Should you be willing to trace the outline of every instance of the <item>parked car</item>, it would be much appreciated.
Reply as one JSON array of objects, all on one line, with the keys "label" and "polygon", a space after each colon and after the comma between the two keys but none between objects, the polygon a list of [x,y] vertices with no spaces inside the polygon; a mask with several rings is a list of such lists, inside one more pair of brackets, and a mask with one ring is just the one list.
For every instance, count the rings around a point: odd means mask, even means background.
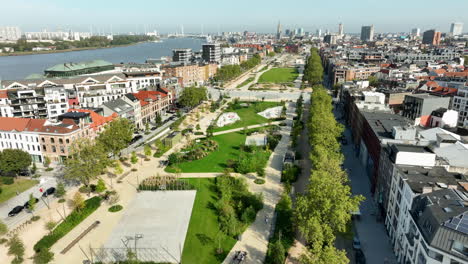
[{"label": "parked car", "polygon": [[19,173],[19,176],[30,176],[31,174],[31,172],[27,169],[23,169],[25,170],[21,170]]},{"label": "parked car", "polygon": [[134,137],[133,138],[130,143],[131,144],[132,144],[143,138],[143,136],[142,135],[138,135]]},{"label": "parked car", "polygon": [[353,241],[353,249],[357,250],[360,249],[361,249],[361,244],[359,238],[356,236],[354,236]]},{"label": "parked car", "polygon": [[153,131],[157,129],[157,127],[152,127],[151,130]]},{"label": "parked car", "polygon": [[358,250],[356,250],[355,255],[355,263],[358,264],[366,264],[366,261],[365,256],[362,250],[360,249]]},{"label": "parked car", "polygon": [[44,197],[46,197],[50,195],[55,193],[56,189],[53,187],[48,188],[45,192],[44,190],[44,193],[41,195]]},{"label": "parked car", "polygon": [[[27,209],[29,209],[29,200],[26,202],[25,203],[23,207]],[[35,198],[36,205],[39,201],[39,199]]]},{"label": "parked car", "polygon": [[24,208],[23,206],[17,206],[13,208],[8,214],[9,217],[12,217],[20,213]]}]

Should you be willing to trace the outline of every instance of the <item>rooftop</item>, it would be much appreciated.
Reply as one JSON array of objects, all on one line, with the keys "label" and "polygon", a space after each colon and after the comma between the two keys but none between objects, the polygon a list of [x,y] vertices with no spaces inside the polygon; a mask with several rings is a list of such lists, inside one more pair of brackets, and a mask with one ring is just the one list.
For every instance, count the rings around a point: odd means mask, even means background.
[{"label": "rooftop", "polygon": [[393,138],[392,131],[393,127],[398,126],[406,126],[410,124],[409,120],[399,115],[389,113],[381,112],[369,112],[362,110],[361,112],[369,124],[376,135],[381,139],[389,139]]},{"label": "rooftop", "polygon": [[75,71],[84,69],[89,68],[102,67],[109,66],[113,66],[113,64],[109,62],[102,60],[92,60],[94,61],[90,61],[75,63],[72,62],[68,63],[58,64],[49,68],[46,69],[46,72],[60,72]]}]

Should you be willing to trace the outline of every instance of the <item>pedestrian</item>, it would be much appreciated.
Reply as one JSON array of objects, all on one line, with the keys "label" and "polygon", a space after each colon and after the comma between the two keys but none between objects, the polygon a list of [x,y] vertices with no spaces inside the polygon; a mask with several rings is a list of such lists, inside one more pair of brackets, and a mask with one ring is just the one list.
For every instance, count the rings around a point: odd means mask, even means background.
[{"label": "pedestrian", "polygon": [[268,218],[269,217],[265,216],[265,223],[268,224]]}]

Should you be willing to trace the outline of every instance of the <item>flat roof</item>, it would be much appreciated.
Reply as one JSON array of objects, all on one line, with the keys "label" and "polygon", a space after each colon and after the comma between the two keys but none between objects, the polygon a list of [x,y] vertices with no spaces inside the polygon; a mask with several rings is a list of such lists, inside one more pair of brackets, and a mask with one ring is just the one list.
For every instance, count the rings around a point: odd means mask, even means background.
[{"label": "flat roof", "polygon": [[363,110],[360,111],[369,124],[373,130],[376,135],[380,138],[386,138],[388,139],[393,138],[392,131],[393,127],[397,126],[401,126],[401,127],[409,125],[410,121],[402,116],[394,114],[383,112],[370,112]]}]

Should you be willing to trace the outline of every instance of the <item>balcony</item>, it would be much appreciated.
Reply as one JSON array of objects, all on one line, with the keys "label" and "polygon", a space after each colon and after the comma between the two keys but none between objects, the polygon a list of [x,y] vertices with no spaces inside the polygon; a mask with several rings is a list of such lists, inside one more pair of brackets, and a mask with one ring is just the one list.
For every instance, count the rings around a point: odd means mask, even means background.
[{"label": "balcony", "polygon": [[405,235],[408,242],[411,247],[414,247],[415,242],[414,235],[410,234],[411,233],[406,233]]}]

